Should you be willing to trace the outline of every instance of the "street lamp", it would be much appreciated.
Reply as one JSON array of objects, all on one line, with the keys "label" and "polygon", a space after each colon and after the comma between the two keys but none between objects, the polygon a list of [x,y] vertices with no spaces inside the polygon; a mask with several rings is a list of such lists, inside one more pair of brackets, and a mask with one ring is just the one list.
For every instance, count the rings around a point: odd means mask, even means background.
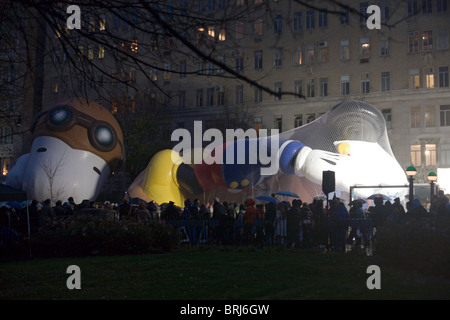
[{"label": "street lamp", "polygon": [[414,198],[414,176],[416,175],[417,171],[415,167],[414,166],[410,166],[406,169],[406,173],[409,179],[409,197],[410,205],[412,205]]},{"label": "street lamp", "polygon": [[437,179],[437,174],[434,172],[430,172],[427,177],[430,182],[430,205],[432,200],[434,193],[434,183]]}]

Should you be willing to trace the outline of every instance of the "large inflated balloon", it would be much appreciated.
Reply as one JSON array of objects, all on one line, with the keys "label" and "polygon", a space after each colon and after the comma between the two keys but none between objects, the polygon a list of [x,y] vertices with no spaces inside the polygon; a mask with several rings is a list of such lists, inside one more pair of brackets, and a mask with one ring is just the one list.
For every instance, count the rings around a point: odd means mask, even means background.
[{"label": "large inflated balloon", "polygon": [[[373,106],[361,101],[347,101],[337,105],[324,115],[309,124],[279,134],[278,139],[271,142],[270,138],[262,138],[239,140],[227,143],[217,148],[218,152],[223,152],[223,164],[207,164],[205,160],[202,164],[189,165],[158,160],[160,155],[155,156],[143,174],[149,182],[155,178],[152,174],[158,172],[159,178],[170,174],[175,186],[179,185],[175,195],[157,191],[163,188],[157,183],[143,185],[141,180],[134,181],[129,190],[130,195],[137,193],[145,200],[153,200],[159,203],[174,201],[181,206],[184,198],[197,197],[211,202],[212,197],[219,196],[224,200],[243,201],[250,193],[253,197],[283,190],[288,190],[299,194],[302,200],[311,202],[313,197],[321,193],[323,171],[335,171],[336,192],[347,197],[351,186],[402,186],[407,184],[406,175],[392,153],[387,134],[384,116]],[[256,164],[250,161],[255,152],[249,152],[251,143],[256,143],[258,148],[271,144],[277,146],[277,171],[265,175],[261,169],[269,167],[259,159]],[[239,163],[236,157],[234,163],[226,163],[227,154],[233,149],[237,151],[238,145],[245,146],[244,163]],[[366,197],[377,191],[379,187],[355,189],[354,197]],[[407,191],[404,187],[397,189],[386,189],[386,193],[400,197]],[[167,178],[160,178],[162,183]],[[177,168],[175,175],[173,166]]]},{"label": "large inflated balloon", "polygon": [[124,159],[123,135],[120,126],[112,114],[99,104],[82,99],[74,98],[59,103],[46,109],[35,117],[32,127],[33,139],[30,153],[21,156],[7,175],[6,184],[26,191],[29,198],[41,201],[47,199],[66,201],[70,196],[78,203],[85,199],[93,200],[97,197],[110,173],[119,166]]}]

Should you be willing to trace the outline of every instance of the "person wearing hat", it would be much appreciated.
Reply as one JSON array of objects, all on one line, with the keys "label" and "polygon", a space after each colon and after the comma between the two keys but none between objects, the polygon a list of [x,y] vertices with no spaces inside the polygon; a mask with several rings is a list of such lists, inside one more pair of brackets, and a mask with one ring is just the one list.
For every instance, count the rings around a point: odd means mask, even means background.
[{"label": "person wearing hat", "polygon": [[21,156],[9,173],[6,180],[7,185],[26,191],[29,197],[35,199],[45,199],[50,197],[64,198],[73,197],[78,203],[83,199],[95,200],[111,172],[117,169],[123,162],[125,158],[125,150],[123,144],[123,135],[119,124],[110,111],[98,104],[84,99],[72,98],[56,104],[37,114],[31,127],[32,137],[32,143],[30,152]]}]

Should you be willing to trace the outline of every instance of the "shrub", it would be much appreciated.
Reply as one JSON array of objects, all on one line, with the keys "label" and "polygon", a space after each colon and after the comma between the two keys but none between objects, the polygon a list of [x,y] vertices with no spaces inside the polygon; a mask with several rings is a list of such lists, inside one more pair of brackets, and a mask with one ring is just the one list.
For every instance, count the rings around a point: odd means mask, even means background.
[{"label": "shrub", "polygon": [[64,218],[50,219],[41,227],[39,231],[31,240],[32,249],[34,254],[40,256],[80,256],[96,254],[106,255],[146,253],[156,251],[168,252],[177,247],[180,239],[180,235],[178,231],[171,226],[159,221],[149,220],[127,219],[118,221],[87,215],[80,215]]},{"label": "shrub", "polygon": [[376,252],[385,262],[407,270],[418,271],[418,272],[448,277],[450,273],[448,266],[450,262],[450,217],[438,216],[434,216],[421,219],[407,219],[395,222],[385,223],[376,235]]}]

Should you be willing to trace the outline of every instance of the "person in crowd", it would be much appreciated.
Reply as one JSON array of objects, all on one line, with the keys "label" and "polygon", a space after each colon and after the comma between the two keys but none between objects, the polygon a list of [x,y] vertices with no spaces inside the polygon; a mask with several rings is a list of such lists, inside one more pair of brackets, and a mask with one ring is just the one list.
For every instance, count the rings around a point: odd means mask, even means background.
[{"label": "person in crowd", "polygon": [[62,205],[62,201],[60,200],[59,200],[55,202],[55,207],[53,207],[54,213],[56,217],[62,217],[66,215],[66,211],[63,207]]},{"label": "person in crowd", "polygon": [[130,216],[131,211],[131,207],[129,204],[127,199],[124,199],[120,205],[119,206],[119,219],[122,219],[127,217]]},{"label": "person in crowd", "polygon": [[331,244],[332,250],[343,252],[345,251],[345,247],[347,231],[347,225],[346,220],[349,216],[348,211],[344,203],[340,201],[341,200],[337,198],[332,201],[332,205],[330,206],[331,212],[330,219],[331,225],[330,232],[331,240]]},{"label": "person in crowd", "polygon": [[51,205],[51,201],[50,199],[46,199],[43,203],[43,207],[41,211],[40,212],[40,224],[42,225],[48,220],[55,217],[55,214],[53,209]]},{"label": "person in crowd", "polygon": [[300,239],[301,217],[301,207],[302,201],[299,199],[294,199],[292,202],[292,207],[288,210],[286,222],[287,226],[287,245],[291,247],[300,247]]},{"label": "person in crowd", "polygon": [[406,214],[406,212],[403,206],[400,202],[400,197],[399,199],[398,197],[394,199],[393,208],[394,215],[394,219],[399,220],[404,219]]},{"label": "person in crowd", "polygon": [[244,221],[244,235],[245,239],[244,240],[247,245],[254,244],[255,234],[256,236],[256,230],[254,230],[255,220],[256,222],[257,216],[257,211],[255,207],[255,200],[252,198],[248,198],[245,202],[246,208],[243,219]]},{"label": "person in crowd", "polygon": [[424,208],[419,199],[415,198],[413,201],[412,205],[409,205],[408,207],[407,216],[419,220],[428,217],[429,215],[428,211]]},{"label": "person in crowd", "polygon": [[275,241],[277,246],[281,246],[285,245],[286,241],[287,232],[286,227],[286,210],[287,212],[286,204],[282,202],[279,202],[277,206],[276,216],[275,221]]},{"label": "person in crowd", "polygon": [[76,211],[78,210],[78,206],[77,205],[74,201],[73,197],[69,197],[68,200],[68,204],[73,206],[73,210]]},{"label": "person in crowd", "polygon": [[169,203],[167,206],[161,214],[163,218],[163,220],[176,220],[180,218],[180,210],[176,207],[174,202],[173,201],[169,201]]},{"label": "person in crowd", "polygon": [[312,246],[313,218],[312,213],[310,208],[306,202],[304,202],[301,207],[301,220],[302,242],[302,246],[308,248]]},{"label": "person in crowd", "polygon": [[270,247],[272,247],[274,243],[275,223],[276,215],[276,211],[277,209],[275,204],[271,202],[269,202],[265,204],[265,229],[266,245]]},{"label": "person in crowd", "polygon": [[142,202],[138,205],[138,209],[136,211],[136,217],[141,220],[147,220],[151,219],[151,217],[150,213],[143,202]]}]

